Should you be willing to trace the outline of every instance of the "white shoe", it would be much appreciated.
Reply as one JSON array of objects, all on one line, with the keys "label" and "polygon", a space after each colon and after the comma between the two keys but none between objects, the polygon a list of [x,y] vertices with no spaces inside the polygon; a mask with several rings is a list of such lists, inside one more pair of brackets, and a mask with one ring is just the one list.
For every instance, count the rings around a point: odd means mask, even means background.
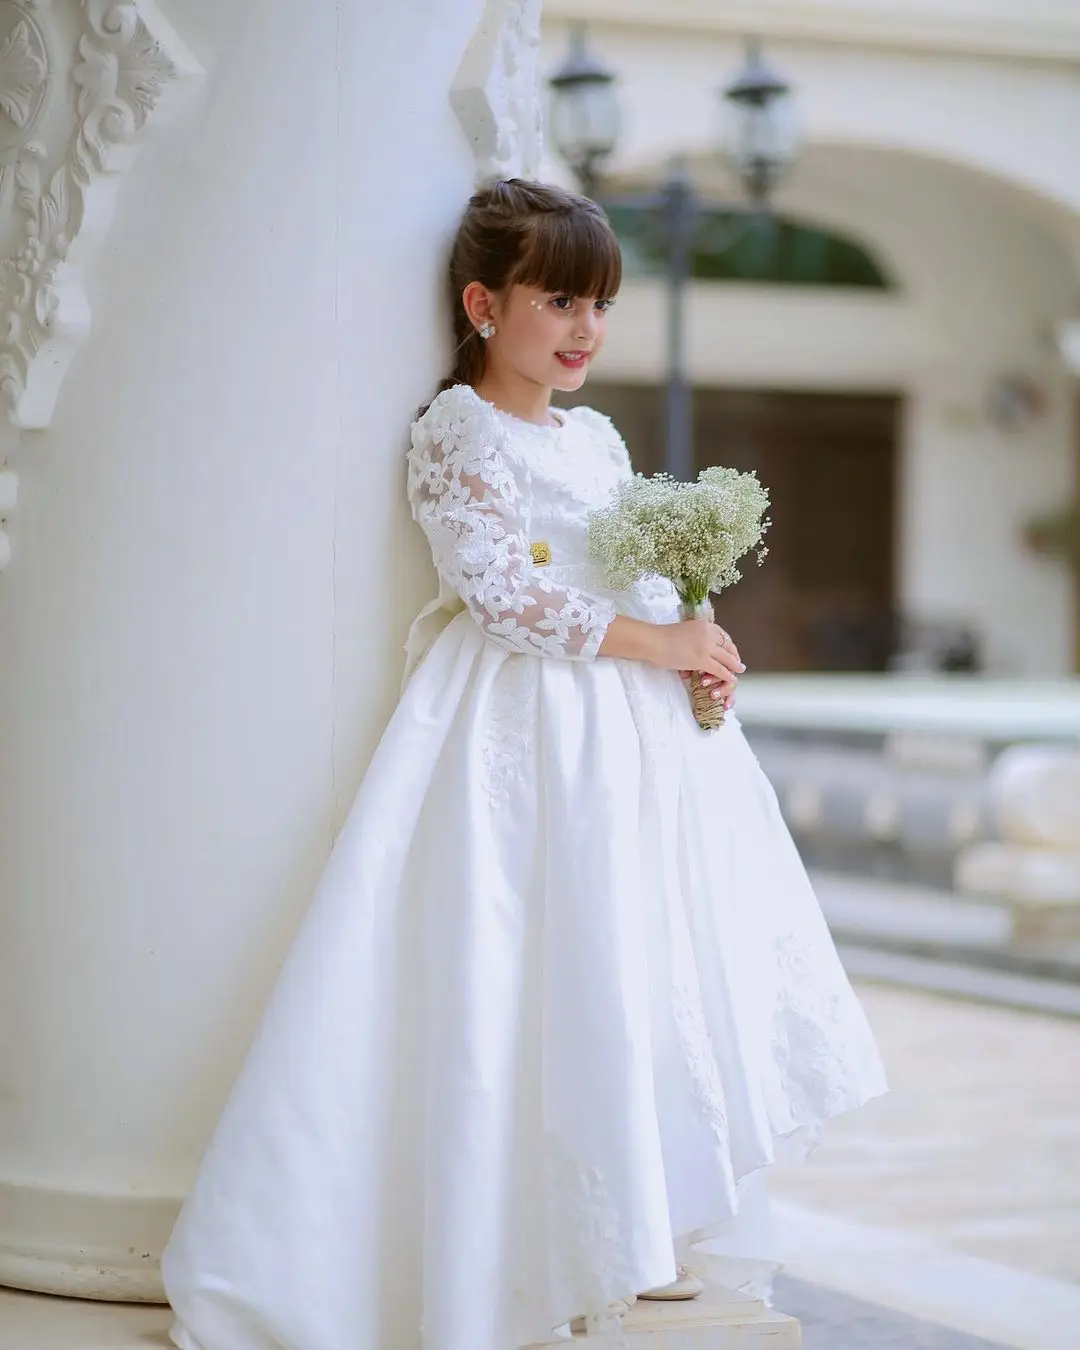
[{"label": "white shoe", "polygon": [[677,1279],[672,1283],[643,1292],[638,1295],[639,1299],[661,1301],[677,1301],[698,1298],[704,1291],[704,1286],[701,1280],[689,1272],[685,1266],[679,1266],[677,1273]]}]

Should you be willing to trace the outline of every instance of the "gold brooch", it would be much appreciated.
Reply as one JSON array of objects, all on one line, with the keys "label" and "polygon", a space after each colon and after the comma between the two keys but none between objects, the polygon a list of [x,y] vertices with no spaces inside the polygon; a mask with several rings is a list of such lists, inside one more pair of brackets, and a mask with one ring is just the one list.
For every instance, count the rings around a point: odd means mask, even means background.
[{"label": "gold brooch", "polygon": [[539,567],[549,565],[552,560],[552,552],[550,546],[545,542],[541,541],[530,544],[530,550],[534,566]]}]

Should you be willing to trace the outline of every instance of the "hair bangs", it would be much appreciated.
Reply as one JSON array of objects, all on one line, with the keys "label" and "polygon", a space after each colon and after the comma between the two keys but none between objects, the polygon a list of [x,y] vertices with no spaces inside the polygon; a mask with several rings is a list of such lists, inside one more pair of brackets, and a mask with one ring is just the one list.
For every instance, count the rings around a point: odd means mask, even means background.
[{"label": "hair bangs", "polygon": [[602,299],[614,297],[620,287],[622,276],[621,248],[613,229],[601,210],[592,203],[583,200],[563,210],[545,212],[533,218],[523,253],[512,279],[516,283],[555,293]]}]

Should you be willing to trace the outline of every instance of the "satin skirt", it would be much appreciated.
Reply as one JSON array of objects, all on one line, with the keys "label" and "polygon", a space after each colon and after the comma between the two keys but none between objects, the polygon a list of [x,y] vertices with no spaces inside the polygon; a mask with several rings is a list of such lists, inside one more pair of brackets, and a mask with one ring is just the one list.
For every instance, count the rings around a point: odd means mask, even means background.
[{"label": "satin skirt", "polygon": [[772,1257],[757,1183],[781,1145],[885,1089],[880,1061],[768,782],[732,713],[718,732],[698,729],[679,675],[621,659],[581,662],[506,653],[464,612],[449,620],[407,683],[328,864],[162,1261],[180,1350],[508,1350],[551,1338],[570,1318],[586,1314],[598,1328],[614,1301],[674,1279],[676,1263],[694,1254],[727,1266],[729,1286]]}]

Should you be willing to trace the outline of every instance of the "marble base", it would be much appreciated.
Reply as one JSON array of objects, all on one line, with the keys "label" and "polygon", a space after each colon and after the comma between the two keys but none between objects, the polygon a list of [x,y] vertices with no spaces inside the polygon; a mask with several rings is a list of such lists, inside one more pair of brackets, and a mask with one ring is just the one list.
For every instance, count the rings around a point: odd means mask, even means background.
[{"label": "marble base", "polygon": [[[0,1180],[0,1286],[81,1299],[165,1304],[158,1262],[182,1204],[179,1198],[139,1194],[125,1195],[76,1192]],[[7,1350],[7,1344],[0,1336],[0,1350]]]},{"label": "marble base", "polygon": [[[768,1308],[761,1300],[721,1300],[707,1290],[701,1298],[677,1303],[638,1302],[623,1318],[623,1330],[627,1350],[798,1350],[802,1342],[798,1320]],[[595,1338],[580,1334],[531,1346],[525,1350],[589,1350],[598,1343]]]},{"label": "marble base", "polygon": [[0,1288],[0,1347],[9,1350],[175,1350],[167,1334],[173,1318],[171,1310],[164,1307],[96,1302]]}]

